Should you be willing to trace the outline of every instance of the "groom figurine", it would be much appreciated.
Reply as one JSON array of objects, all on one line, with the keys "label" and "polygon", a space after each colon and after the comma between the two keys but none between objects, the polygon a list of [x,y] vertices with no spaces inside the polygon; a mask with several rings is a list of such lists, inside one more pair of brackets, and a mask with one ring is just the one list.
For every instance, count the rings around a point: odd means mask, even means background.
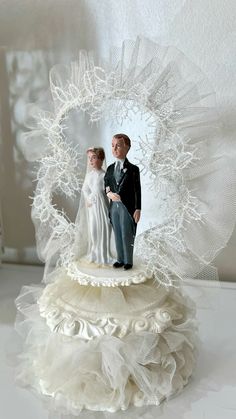
[{"label": "groom figurine", "polygon": [[117,254],[117,260],[113,265],[114,268],[119,268],[124,266],[125,270],[131,269],[133,265],[133,248],[137,224],[140,218],[141,210],[141,189],[139,168],[129,162],[126,156],[131,146],[130,138],[125,134],[115,134],[112,140],[112,153],[116,161],[108,167],[104,178],[105,184],[105,190],[107,195],[110,200],[110,218],[114,232]]}]

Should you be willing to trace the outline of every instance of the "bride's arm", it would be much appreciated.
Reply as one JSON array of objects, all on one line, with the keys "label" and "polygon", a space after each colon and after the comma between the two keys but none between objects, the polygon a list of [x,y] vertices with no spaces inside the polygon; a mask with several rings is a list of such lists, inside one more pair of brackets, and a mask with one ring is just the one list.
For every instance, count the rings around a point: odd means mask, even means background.
[{"label": "bride's arm", "polygon": [[109,175],[108,173],[109,167],[107,171],[105,174],[104,178],[105,192],[108,198],[113,201],[121,201],[121,200],[120,196],[116,193],[113,193],[110,188]]},{"label": "bride's arm", "polygon": [[82,192],[84,196],[86,203],[88,207],[92,205],[91,194],[92,196],[91,192],[91,189],[90,189],[88,181],[88,177],[86,175],[82,188]]},{"label": "bride's arm", "polygon": [[113,201],[117,201],[117,202],[121,201],[120,195],[116,193],[110,192],[108,192],[107,195],[107,197]]}]

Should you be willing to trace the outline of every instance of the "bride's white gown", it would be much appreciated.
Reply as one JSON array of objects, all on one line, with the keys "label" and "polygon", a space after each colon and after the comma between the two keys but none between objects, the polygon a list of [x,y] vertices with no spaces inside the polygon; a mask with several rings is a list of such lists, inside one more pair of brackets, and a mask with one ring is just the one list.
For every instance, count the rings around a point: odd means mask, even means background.
[{"label": "bride's white gown", "polygon": [[85,203],[84,203],[86,215],[85,219],[87,226],[87,249],[86,258],[89,262],[93,262],[99,264],[109,264],[112,262],[112,258],[110,249],[111,227],[109,216],[109,203],[104,190],[104,177],[105,173],[103,169],[97,170],[95,169],[86,174],[85,180],[82,189],[82,193]]}]

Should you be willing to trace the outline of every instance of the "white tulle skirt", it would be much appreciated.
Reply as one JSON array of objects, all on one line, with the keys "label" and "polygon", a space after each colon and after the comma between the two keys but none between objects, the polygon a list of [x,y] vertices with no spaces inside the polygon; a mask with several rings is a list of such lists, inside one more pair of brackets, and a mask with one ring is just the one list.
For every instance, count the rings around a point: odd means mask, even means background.
[{"label": "white tulle skirt", "polygon": [[51,407],[64,413],[76,415],[83,409],[115,411],[126,408],[130,405],[140,406],[150,404],[158,405],[162,400],[181,390],[188,380],[194,368],[196,327],[194,318],[195,314],[193,303],[181,291],[174,288],[169,289],[155,284],[149,279],[146,283],[124,287],[101,287],[83,286],[72,280],[61,270],[56,281],[44,287],[38,286],[25,286],[16,300],[17,309],[19,313],[16,322],[16,328],[23,341],[23,348],[18,356],[17,379],[18,383],[32,388],[49,401]]}]

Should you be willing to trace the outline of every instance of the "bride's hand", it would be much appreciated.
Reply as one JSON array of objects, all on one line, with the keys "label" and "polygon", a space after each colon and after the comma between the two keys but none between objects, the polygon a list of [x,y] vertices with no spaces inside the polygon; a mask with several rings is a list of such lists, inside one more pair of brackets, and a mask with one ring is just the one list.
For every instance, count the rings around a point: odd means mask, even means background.
[{"label": "bride's hand", "polygon": [[115,202],[121,201],[120,195],[117,194],[112,192],[108,192],[107,195],[107,197],[113,201],[117,201]]},{"label": "bride's hand", "polygon": [[95,203],[96,205],[97,198],[96,194],[90,194],[88,198],[87,199],[87,207],[90,207],[94,205]]},{"label": "bride's hand", "polygon": [[134,220],[136,224],[139,222],[141,214],[141,211],[139,210],[135,210],[134,214],[133,215]]}]

